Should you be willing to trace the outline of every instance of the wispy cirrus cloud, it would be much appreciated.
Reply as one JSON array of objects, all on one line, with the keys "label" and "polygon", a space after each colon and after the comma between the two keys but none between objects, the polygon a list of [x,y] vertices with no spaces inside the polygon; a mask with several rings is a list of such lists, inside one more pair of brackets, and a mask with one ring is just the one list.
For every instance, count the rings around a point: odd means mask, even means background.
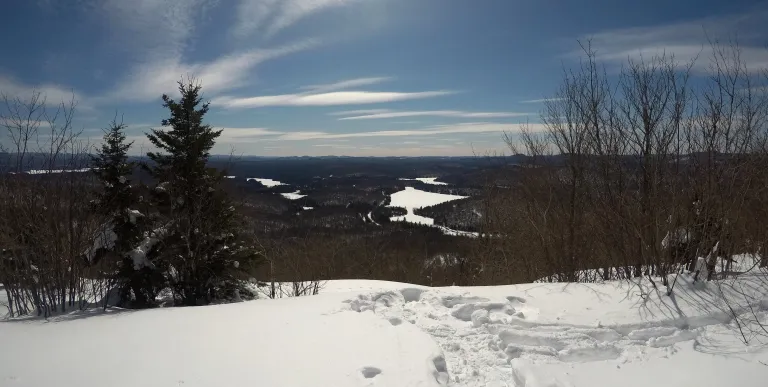
[{"label": "wispy cirrus cloud", "polygon": [[359,110],[352,110],[333,112],[327,114],[333,116],[349,116],[360,115],[373,114],[390,112],[392,110],[386,109],[363,109]]},{"label": "wispy cirrus cloud", "polygon": [[176,83],[182,76],[189,75],[197,77],[205,81],[205,92],[214,94],[235,89],[245,85],[257,66],[264,62],[300,51],[316,47],[319,43],[313,40],[308,40],[279,47],[267,49],[254,49],[221,57],[209,62],[197,63],[183,63],[180,58],[169,58],[144,64],[134,68],[104,99],[119,99],[137,101],[148,101],[156,99],[164,93],[175,93]]},{"label": "wispy cirrus cloud", "polygon": [[[332,147],[332,142],[346,142],[351,139],[372,138],[423,137],[438,136],[450,134],[507,133],[519,132],[523,125],[519,124],[488,122],[468,122],[448,125],[433,125],[419,128],[404,130],[387,130],[341,133],[322,131],[283,131],[264,128],[241,128],[233,127],[217,128],[224,130],[220,139],[224,142],[239,142],[262,141],[272,142],[279,141],[302,141],[323,140]],[[535,131],[544,129],[541,124],[527,124],[528,128]],[[450,139],[457,142],[456,138]]]},{"label": "wispy cirrus cloud", "polygon": [[[413,92],[395,92],[379,91],[343,90],[355,87],[378,84],[391,79],[390,77],[369,77],[346,80],[328,84],[303,86],[299,89],[308,91],[299,93],[248,97],[221,96],[212,100],[213,104],[231,109],[267,107],[272,106],[330,106],[371,104],[438,97],[457,93],[453,91],[445,90]],[[373,109],[375,110],[362,110],[352,111],[360,114],[377,113],[382,113],[387,110]]]},{"label": "wispy cirrus cloud", "polygon": [[87,5],[79,8],[91,13],[110,27],[109,31],[114,34],[111,38],[115,47],[132,50],[138,53],[139,60],[159,60],[160,58],[177,57],[183,53],[197,29],[204,21],[208,11],[219,4],[219,0],[192,0],[178,1],[156,0],[129,1],[119,0],[82,0]]},{"label": "wispy cirrus cloud", "polygon": [[545,98],[541,99],[537,99],[520,101],[520,103],[531,104],[560,101],[564,99],[562,98]]},{"label": "wispy cirrus cloud", "polygon": [[454,91],[442,90],[438,91],[412,92],[382,92],[360,91],[346,91],[312,94],[290,94],[239,98],[227,97],[214,98],[211,102],[222,107],[233,109],[238,108],[253,108],[273,106],[330,106],[371,104],[400,101],[429,98],[455,94]]},{"label": "wispy cirrus cloud", "polygon": [[281,135],[285,132],[271,130],[266,128],[260,128],[256,127],[252,128],[223,127],[214,127],[215,130],[223,130],[220,138],[225,139],[241,139],[251,137],[261,137],[266,136]]},{"label": "wispy cirrus cloud", "polygon": [[301,87],[302,90],[307,90],[313,93],[320,93],[347,89],[355,87],[367,86],[381,83],[393,79],[392,77],[369,77],[367,78],[361,78],[346,80],[328,84],[314,85],[310,85]]},{"label": "wispy cirrus cloud", "polygon": [[258,32],[268,38],[289,27],[304,18],[328,9],[341,7],[352,4],[361,0],[240,0],[237,10],[237,21],[232,29],[232,34],[237,37],[243,38]]},{"label": "wispy cirrus cloud", "polygon": [[[420,111],[398,111],[384,110],[371,113],[358,113],[362,115],[353,115],[346,117],[339,118],[339,120],[360,120],[381,119],[392,118],[415,117],[422,117],[426,116],[437,117],[460,118],[500,118],[526,116],[531,113],[501,112],[473,112],[450,110]],[[334,115],[345,115],[338,113]]]},{"label": "wispy cirrus cloud", "polygon": [[201,30],[208,22],[213,8],[226,3],[219,0],[187,0],[183,1],[147,0],[129,2],[121,0],[80,0],[89,5],[83,9],[108,25],[114,47],[120,50],[129,50],[133,59],[124,73],[116,76],[118,80],[110,90],[95,98],[97,102],[119,100],[142,102],[156,100],[162,93],[175,93],[177,81],[183,76],[194,76],[204,81],[206,93],[215,94],[247,85],[258,65],[266,61],[318,46],[321,42],[317,39],[308,39],[270,48],[240,45],[227,54],[202,61],[190,61],[186,59],[190,46],[194,44]]},{"label": "wispy cirrus cloud", "polygon": [[[635,27],[603,31],[580,37],[582,41],[591,41],[591,47],[595,49],[598,60],[618,64],[623,63],[630,59],[638,60],[643,59],[648,60],[654,56],[663,55],[674,58],[678,64],[686,64],[696,60],[692,69],[702,72],[709,69],[708,58],[711,54],[710,41],[730,42],[732,38],[737,37],[740,48],[740,56],[750,69],[755,69],[768,67],[768,50],[763,46],[766,36],[761,33],[765,29],[760,27],[768,17],[768,8],[760,7],[747,13],[718,16],[683,22],[654,26]],[[575,58],[583,56],[583,50],[573,50],[568,55]]]},{"label": "wispy cirrus cloud", "polygon": [[30,85],[22,83],[10,77],[0,75],[0,96],[4,95],[10,98],[18,97],[22,100],[27,100],[32,97],[33,93],[39,92],[41,97],[45,99],[45,105],[58,105],[62,103],[67,104],[74,99],[78,104],[80,108],[90,108],[88,101],[85,101],[82,95],[78,93],[72,88],[56,84],[50,84]]},{"label": "wispy cirrus cloud", "polygon": [[[280,141],[328,140],[333,139],[356,138],[381,137],[431,136],[438,135],[468,133],[501,133],[506,132],[510,133],[519,132],[522,126],[521,124],[512,124],[485,122],[479,122],[475,123],[463,123],[451,125],[437,125],[419,129],[407,130],[387,130],[363,132],[339,133],[334,133],[319,131],[309,131],[287,132],[273,139]],[[527,124],[531,130],[543,130],[540,124]]]}]

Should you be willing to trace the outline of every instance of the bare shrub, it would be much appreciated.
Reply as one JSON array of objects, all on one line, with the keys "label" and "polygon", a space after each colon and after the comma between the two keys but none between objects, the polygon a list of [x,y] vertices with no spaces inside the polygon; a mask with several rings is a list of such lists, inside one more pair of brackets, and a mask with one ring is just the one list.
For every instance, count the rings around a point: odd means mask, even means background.
[{"label": "bare shrub", "polygon": [[513,153],[527,158],[510,170],[502,186],[496,181],[488,182],[489,211],[483,227],[486,234],[499,236],[485,240],[483,266],[493,268],[495,278],[555,281],[596,281],[637,277],[660,278],[668,286],[668,275],[685,269],[696,271],[697,258],[705,257],[703,279],[713,279],[716,263],[721,263],[720,276],[729,276],[732,254],[761,252],[767,236],[755,215],[765,214],[766,140],[767,94],[755,92],[756,77],[741,58],[738,44],[711,43],[710,76],[703,85],[689,83],[693,62],[680,64],[673,57],[664,54],[641,60],[630,60],[617,77],[609,77],[601,67],[590,44],[583,45],[585,58],[579,67],[565,72],[562,85],[545,105],[540,117],[546,131],[507,134],[505,138]]},{"label": "bare shrub", "polygon": [[15,153],[5,172],[0,177],[0,194],[4,199],[0,209],[0,244],[3,250],[0,259],[0,280],[3,284],[9,300],[9,311],[12,316],[30,313],[34,310],[40,315],[47,316],[54,312],[83,307],[94,299],[94,278],[87,275],[89,263],[85,257],[99,234],[101,221],[91,208],[93,182],[89,174],[79,173],[85,166],[88,146],[77,140],[78,133],[71,126],[76,102],[61,103],[52,109],[40,93],[34,92],[30,98],[4,96],[3,122]]}]

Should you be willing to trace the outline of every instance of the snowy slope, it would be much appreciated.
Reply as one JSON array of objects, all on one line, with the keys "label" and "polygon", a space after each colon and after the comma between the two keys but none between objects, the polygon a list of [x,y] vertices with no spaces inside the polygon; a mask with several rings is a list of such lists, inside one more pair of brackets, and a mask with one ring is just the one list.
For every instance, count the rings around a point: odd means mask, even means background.
[{"label": "snowy slope", "polygon": [[373,314],[340,312],[349,294],[339,293],[311,297],[251,302],[193,308],[173,308],[133,312],[122,312],[84,318],[73,316],[55,322],[31,321],[1,322],[0,332],[3,348],[0,352],[0,385],[18,387],[56,386],[61,387],[179,387],[260,386],[289,387],[312,386],[437,386],[434,358],[439,356],[439,347],[414,325],[395,326]]},{"label": "snowy slope", "polygon": [[[388,386],[521,386],[532,387],[697,386],[766,386],[768,370],[768,349],[761,344],[765,337],[750,336],[750,347],[739,342],[739,331],[724,299],[739,313],[749,314],[748,307],[754,308],[756,316],[767,322],[768,292],[765,275],[743,275],[738,281],[693,284],[688,277],[680,277],[672,297],[654,289],[649,281],[590,284],[529,284],[504,286],[431,288],[399,283],[362,280],[330,281],[319,296],[192,308],[173,308],[132,312],[113,312],[102,315],[73,314],[46,322],[38,320],[0,322],[0,385],[5,386]],[[738,303],[746,294],[753,304]]]},{"label": "snowy slope", "polygon": [[[350,310],[375,314],[389,321],[400,321],[415,325],[432,337],[443,349],[451,384],[459,386],[576,386],[595,387],[624,385],[633,386],[764,386],[768,376],[768,353],[764,344],[767,337],[750,337],[751,347],[739,342],[739,330],[720,294],[733,301],[745,298],[740,293],[748,292],[755,301],[768,296],[765,277],[746,277],[736,282],[719,286],[714,283],[695,285],[682,277],[672,298],[655,291],[649,282],[589,284],[532,284],[494,287],[388,290],[361,295],[350,301]],[[768,317],[760,305],[753,305],[762,321],[768,323]]]}]

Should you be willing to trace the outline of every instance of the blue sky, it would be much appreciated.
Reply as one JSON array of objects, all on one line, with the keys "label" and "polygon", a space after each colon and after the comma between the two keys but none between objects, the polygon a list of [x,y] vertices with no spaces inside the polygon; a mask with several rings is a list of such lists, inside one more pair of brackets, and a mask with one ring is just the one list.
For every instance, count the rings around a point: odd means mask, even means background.
[{"label": "blue sky", "polygon": [[[51,104],[74,94],[79,103],[75,121],[85,137],[98,142],[100,131],[118,112],[128,126],[128,135],[136,141],[134,153],[148,150],[142,134],[166,117],[160,98],[163,93],[175,94],[175,82],[183,75],[194,75],[202,81],[205,97],[212,102],[207,122],[225,130],[213,152],[271,156],[298,155],[449,155],[469,155],[503,151],[502,131],[515,132],[526,121],[536,130],[542,99],[554,93],[564,68],[579,64],[578,39],[591,38],[601,60],[609,69],[618,67],[628,58],[666,50],[682,61],[698,55],[706,43],[705,30],[714,37],[728,38],[737,35],[749,66],[768,66],[768,8],[765,2],[693,0],[663,1],[584,0],[580,2],[483,0],[6,0],[0,13],[0,34],[4,40],[0,71],[0,91],[13,95],[28,95],[34,88],[46,93]],[[706,76],[706,61],[699,61],[694,70],[698,76]]]}]

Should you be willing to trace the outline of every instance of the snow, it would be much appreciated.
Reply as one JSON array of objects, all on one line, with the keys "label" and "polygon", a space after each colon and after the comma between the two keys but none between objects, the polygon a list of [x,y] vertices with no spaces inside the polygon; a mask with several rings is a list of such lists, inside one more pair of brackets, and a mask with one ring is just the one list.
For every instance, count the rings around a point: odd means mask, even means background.
[{"label": "snow", "polygon": [[142,217],[145,215],[144,214],[137,210],[131,209],[129,209],[129,218],[130,222],[135,224],[138,218]]},{"label": "snow", "polygon": [[407,211],[407,215],[391,217],[391,221],[406,221],[406,222],[430,225],[434,225],[434,220],[431,218],[420,216],[413,213],[414,209],[432,206],[454,200],[466,198],[462,196],[436,193],[424,191],[410,187],[407,187],[402,191],[397,192],[391,195],[391,201],[388,207],[404,207]]},{"label": "snow", "polygon": [[253,180],[257,181],[266,187],[273,187],[277,186],[284,185],[282,182],[270,179],[262,178],[246,178],[246,182],[249,181]]},{"label": "snow", "polygon": [[437,185],[448,185],[448,183],[441,182],[435,181],[439,178],[435,177],[422,177],[420,178],[409,179],[407,178],[401,178],[398,180],[409,181],[419,181],[426,184]]},{"label": "snow", "polygon": [[281,195],[287,199],[292,200],[298,200],[308,195],[302,195],[298,189],[297,191],[289,193],[281,193]]},{"label": "snow", "polygon": [[[556,283],[497,286],[436,288],[383,281],[361,280],[328,281],[319,295],[192,308],[168,308],[140,311],[80,312],[45,320],[31,318],[0,322],[0,341],[7,350],[0,352],[0,384],[17,387],[166,386],[362,386],[581,387],[716,386],[763,387],[768,376],[766,337],[750,336],[751,345],[739,343],[739,330],[725,301],[731,301],[736,313],[747,313],[744,295],[755,302],[755,316],[767,323],[768,291],[765,274],[753,271],[736,279],[694,283],[687,274],[680,277],[671,297],[645,279],[595,284]],[[71,372],[83,367],[83,357],[72,355],[74,349],[87,355],[88,372]]]},{"label": "snow", "polygon": [[662,240],[661,245],[663,248],[667,248],[673,245],[680,243],[685,243],[689,242],[691,233],[689,229],[683,228],[679,228],[672,232],[668,232]]},{"label": "snow", "polygon": [[55,169],[47,170],[49,169],[37,170],[30,170],[25,172],[25,173],[30,174],[38,174],[61,173],[81,173],[91,171],[91,168],[82,168],[78,169]]},{"label": "snow", "polygon": [[92,261],[96,253],[101,249],[111,249],[114,245],[115,241],[117,240],[117,236],[112,229],[112,224],[104,224],[101,229],[96,235],[93,242],[92,246],[85,251],[85,255],[88,261]]},{"label": "snow", "polygon": [[144,238],[140,244],[129,253],[130,257],[132,258],[134,269],[138,270],[144,267],[154,267],[153,263],[147,258],[147,255],[157,242],[166,234],[166,228],[158,228]]},{"label": "snow", "polygon": [[[441,377],[435,363],[441,352],[436,343],[415,326],[408,324],[395,325],[373,314],[342,311],[349,294],[331,293],[317,296],[272,300],[265,300],[195,308],[169,308],[130,312],[115,312],[84,318],[62,318],[53,324],[38,320],[3,322],[0,332],[6,350],[0,352],[0,385],[19,387],[53,386],[62,387],[172,387],[264,386],[277,387],[320,386],[348,387],[371,386],[439,386],[436,377]],[[83,356],[72,356],[73,350],[87,355],[88,372],[72,372],[83,367]]]}]

